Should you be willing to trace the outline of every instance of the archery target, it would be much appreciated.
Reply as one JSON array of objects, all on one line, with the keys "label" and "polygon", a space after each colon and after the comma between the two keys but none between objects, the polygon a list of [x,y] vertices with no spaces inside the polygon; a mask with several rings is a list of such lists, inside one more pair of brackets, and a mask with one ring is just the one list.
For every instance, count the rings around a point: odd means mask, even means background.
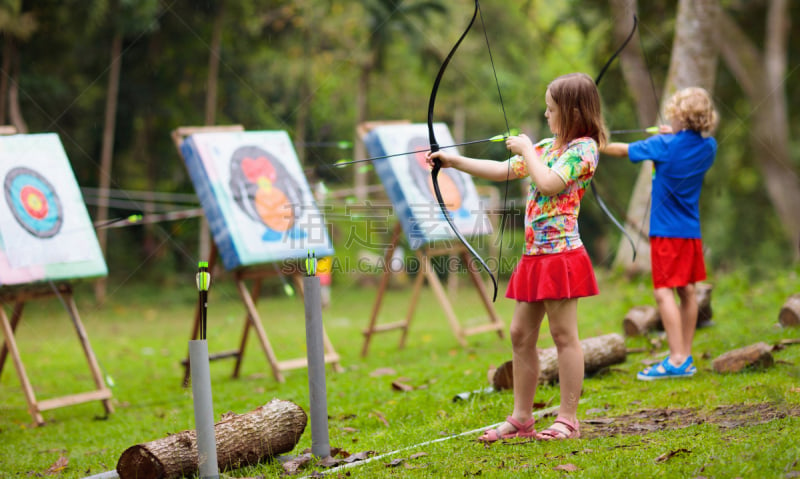
[{"label": "archery target", "polygon": [[215,242],[226,269],[258,265],[286,260],[305,259],[310,249],[319,257],[334,254],[323,215],[318,209],[289,136],[285,131],[254,131],[250,132],[212,132],[192,134],[185,139],[180,149],[211,230]]},{"label": "archery target", "polygon": [[[448,224],[434,196],[430,172],[425,161],[427,152],[416,152],[429,148],[427,124],[386,124],[376,127],[365,136],[364,142],[370,156],[397,155],[408,152],[408,154],[374,161],[375,170],[384,186],[393,208],[393,212],[401,223],[411,248],[416,249],[435,241],[455,239],[455,235]],[[460,232],[466,236],[487,235],[492,233],[491,222],[470,175],[451,168],[441,169],[438,178],[439,184],[448,214]],[[434,132],[440,144],[451,146],[454,142],[445,123],[434,123]]]},{"label": "archery target", "polygon": [[13,216],[24,229],[37,238],[48,238],[56,235],[60,230],[63,219],[63,209],[58,196],[52,184],[36,171],[22,166],[9,171],[5,178],[4,185],[4,194]]},{"label": "archery target", "polygon": [[92,223],[70,164],[59,138],[56,134],[33,134],[0,137],[0,177],[3,193],[0,197],[0,287],[52,280],[67,280],[105,276],[107,270]]}]

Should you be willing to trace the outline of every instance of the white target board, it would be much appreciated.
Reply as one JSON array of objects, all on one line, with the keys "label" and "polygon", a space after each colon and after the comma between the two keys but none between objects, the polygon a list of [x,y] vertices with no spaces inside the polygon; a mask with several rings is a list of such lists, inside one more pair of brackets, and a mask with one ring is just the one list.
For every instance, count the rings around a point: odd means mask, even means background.
[{"label": "white target board", "polygon": [[[429,145],[427,124],[392,124],[376,127],[365,136],[364,142],[371,157],[381,157],[387,155],[399,155],[375,160],[374,167],[384,186],[394,209],[394,213],[400,221],[411,248],[416,249],[431,242],[456,238],[441,210],[435,196],[430,172],[426,162]],[[442,168],[438,176],[440,190],[449,216],[463,236],[487,235],[493,231],[488,216],[482,205],[471,176],[452,168]],[[453,139],[446,125],[442,123],[434,123],[434,132],[439,143],[444,146],[454,144]],[[457,153],[457,147],[449,148]]]},{"label": "white target board", "polygon": [[0,200],[0,286],[18,285],[56,280],[65,280],[106,276],[107,268],[91,220],[69,161],[57,134],[41,134],[0,136],[0,177],[4,194]]},{"label": "white target board", "polygon": [[289,259],[305,259],[311,250],[318,257],[332,256],[334,252],[323,215],[317,207],[289,136],[285,131],[254,131],[250,132],[212,132],[191,134],[182,142],[180,149],[224,264],[227,269],[271,263]]}]

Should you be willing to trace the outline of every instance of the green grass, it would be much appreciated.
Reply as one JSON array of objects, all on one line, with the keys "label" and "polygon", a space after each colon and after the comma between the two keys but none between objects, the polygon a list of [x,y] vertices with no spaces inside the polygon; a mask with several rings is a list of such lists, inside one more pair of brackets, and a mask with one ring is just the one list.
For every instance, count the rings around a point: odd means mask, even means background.
[{"label": "green grass", "polygon": [[[586,380],[579,418],[584,422],[585,439],[556,443],[523,442],[482,445],[475,441],[477,434],[460,436],[419,447],[412,446],[500,422],[511,410],[511,392],[475,395],[466,401],[452,402],[456,394],[488,387],[487,370],[510,359],[510,342],[491,333],[470,336],[466,348],[459,346],[429,288],[422,295],[405,349],[397,349],[398,331],[374,335],[367,358],[359,356],[376,292],[335,281],[332,305],[323,312],[325,326],[346,371],[327,375],[330,445],[352,453],[370,451],[379,454],[410,448],[394,455],[334,473],[340,477],[563,477],[736,477],[781,478],[800,469],[800,415],[800,344],[774,352],[776,364],[766,369],[727,375],[712,373],[711,360],[726,351],[761,341],[771,344],[800,335],[800,329],[777,328],[778,310],[789,295],[800,291],[799,269],[778,271],[772,278],[754,281],[741,272],[712,276],[714,326],[697,331],[694,354],[700,372],[693,379],[644,383],[634,378],[644,361],[664,353],[665,344],[650,353],[629,354],[627,361]],[[99,401],[44,412],[45,427],[33,427],[13,364],[7,360],[0,378],[0,477],[40,477],[63,455],[69,464],[53,477],[78,478],[114,469],[123,450],[194,426],[191,390],[180,386],[196,299],[193,276],[184,283],[159,287],[131,284],[113,285],[105,308],[94,307],[89,285],[81,285],[75,297],[100,365],[113,379],[115,413],[105,418]],[[89,390],[93,382],[68,317],[55,299],[28,304],[16,336],[30,380],[39,400]],[[251,333],[240,378],[232,380],[233,359],[212,362],[211,368],[215,418],[228,411],[245,413],[275,398],[293,401],[309,412],[306,370],[286,371],[286,383],[276,383],[257,341]],[[740,404],[755,406],[766,403],[783,414],[772,420],[743,419],[730,423],[708,420],[611,436],[592,434],[591,419],[620,417],[644,410],[684,408],[700,417],[712,417],[717,406]],[[601,295],[579,302],[581,338],[622,331],[622,319],[632,305],[654,304],[647,280],[628,281],[598,271]],[[303,300],[283,296],[276,284],[258,305],[263,324],[280,360],[305,356]],[[245,313],[229,277],[218,277],[212,285],[209,302],[209,351],[231,350],[238,343]],[[464,326],[485,323],[482,306],[464,278],[453,302]],[[380,323],[405,318],[411,289],[392,289],[385,295]],[[230,477],[280,477],[281,464],[270,462],[224,473]],[[559,403],[558,386],[542,386],[535,401],[555,405]],[[499,298],[495,308],[507,326],[514,304]],[[292,454],[299,454],[311,445],[310,424]],[[628,348],[651,347],[651,338],[627,338]],[[412,392],[397,392],[390,385],[396,379],[416,387]],[[380,368],[392,368],[397,373],[374,378],[370,373]],[[543,331],[541,347],[553,346],[547,331]],[[568,463],[577,468],[573,473],[554,469]],[[386,466],[394,459],[405,460],[395,467]]]}]

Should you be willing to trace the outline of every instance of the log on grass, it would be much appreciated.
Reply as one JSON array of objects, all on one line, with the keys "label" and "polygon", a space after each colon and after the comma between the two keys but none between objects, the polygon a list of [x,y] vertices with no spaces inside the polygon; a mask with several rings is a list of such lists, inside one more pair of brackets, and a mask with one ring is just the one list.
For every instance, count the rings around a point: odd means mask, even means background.
[{"label": "log on grass", "polygon": [[733,373],[738,372],[748,367],[770,367],[774,362],[772,354],[773,347],[763,342],[760,342],[755,344],[727,352],[713,360],[712,365],[715,372],[720,373]]},{"label": "log on grass", "polygon": [[[307,424],[307,416],[303,409],[291,402],[276,399],[245,414],[238,415],[229,413],[214,426],[218,464],[221,471],[238,468],[258,463],[269,457],[291,451],[297,444]],[[120,479],[168,479],[196,475],[199,471],[196,430],[186,430],[151,442],[135,445],[125,450],[118,461],[116,469]]]},{"label": "log on grass", "polygon": [[700,328],[708,326],[712,323],[711,319],[713,314],[711,304],[711,294],[713,289],[713,285],[706,283],[696,283],[696,296],[698,305],[697,328]]},{"label": "log on grass", "polygon": [[779,322],[784,327],[795,327],[800,326],[800,292],[789,297],[782,307],[779,313]]},{"label": "log on grass", "polygon": [[[586,374],[592,374],[610,365],[622,363],[626,360],[626,351],[624,339],[621,335],[614,333],[591,338],[580,341],[584,356],[584,369]],[[539,350],[540,371],[539,378],[539,384],[552,383],[558,381],[558,357],[556,347]],[[512,362],[508,361],[496,369],[492,377],[492,385],[496,390],[513,389],[513,369]]]},{"label": "log on grass", "polygon": [[[660,314],[657,308],[653,306],[635,306],[628,311],[623,321],[623,329],[626,336],[641,336],[646,334],[651,331],[663,329]],[[711,303],[711,294],[713,289],[713,285],[706,283],[697,283],[695,289],[695,295],[698,304],[697,323],[697,328],[705,327],[710,325],[713,314]]]},{"label": "log on grass", "polygon": [[623,321],[623,328],[625,335],[629,337],[645,335],[647,332],[661,328],[661,319],[657,308],[650,306],[634,306],[627,313]]}]

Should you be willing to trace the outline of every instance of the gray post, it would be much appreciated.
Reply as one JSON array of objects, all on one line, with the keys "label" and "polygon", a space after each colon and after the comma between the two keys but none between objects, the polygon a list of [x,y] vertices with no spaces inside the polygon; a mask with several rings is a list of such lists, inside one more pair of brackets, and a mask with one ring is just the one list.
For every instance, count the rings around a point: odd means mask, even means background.
[{"label": "gray post", "polygon": [[324,351],[321,300],[321,288],[319,278],[315,276],[304,276],[304,285],[305,318],[307,351],[310,412],[312,443],[312,454],[322,458],[330,456],[330,450],[328,430]]},{"label": "gray post", "polygon": [[207,340],[189,340],[189,354],[191,373],[198,452],[199,475],[200,479],[219,478],[215,437],[212,395]]}]

